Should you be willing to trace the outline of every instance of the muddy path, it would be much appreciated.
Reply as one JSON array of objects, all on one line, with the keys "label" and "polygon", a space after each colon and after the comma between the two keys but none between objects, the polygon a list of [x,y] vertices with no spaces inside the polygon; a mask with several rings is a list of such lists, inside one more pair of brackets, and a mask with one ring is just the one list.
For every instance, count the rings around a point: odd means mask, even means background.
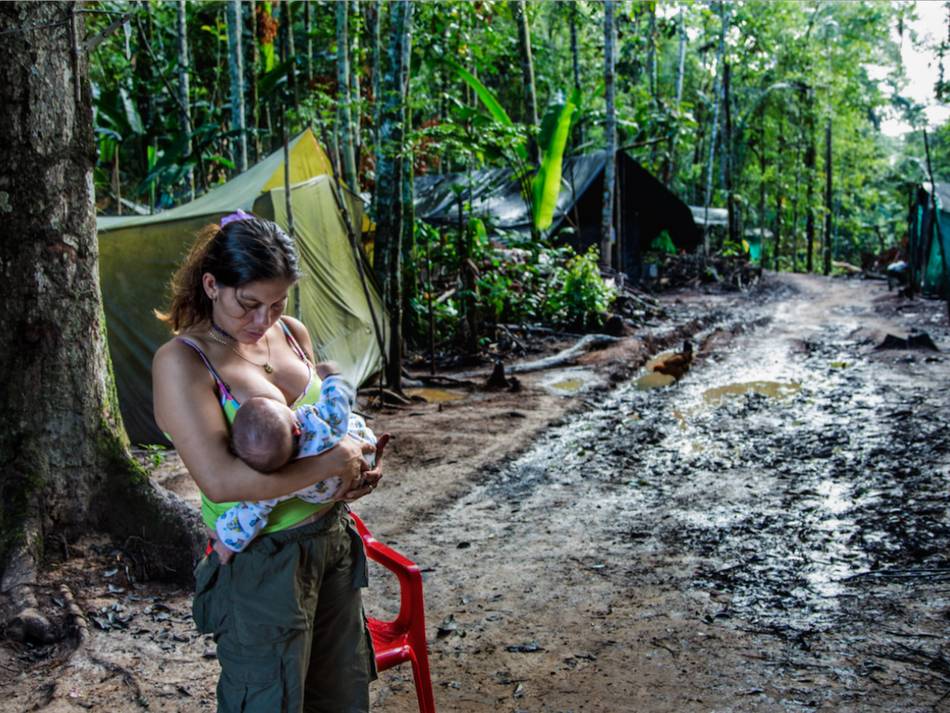
[{"label": "muddy path", "polygon": [[[892,298],[865,283],[783,276],[775,299],[746,311],[747,332],[706,330],[704,357],[680,383],[664,389],[643,390],[627,384],[544,434],[520,458],[485,473],[469,491],[406,534],[415,558],[429,566],[426,586],[438,702],[451,711],[950,711],[950,665],[947,630],[950,607],[950,531],[946,494],[950,473],[950,362],[934,352],[872,350],[888,332],[905,337],[912,324],[927,330],[944,349],[950,347],[941,304],[918,305],[903,315]],[[378,711],[412,711],[412,684],[407,672],[392,672],[377,692]]]},{"label": "muddy path", "polygon": [[[430,657],[437,704],[441,711],[621,712],[634,711],[950,711],[950,576],[947,489],[950,473],[950,335],[943,304],[899,299],[877,283],[782,275],[752,294],[668,296],[669,319],[564,370],[524,375],[521,392],[463,393],[455,400],[375,414],[372,426],[396,434],[383,488],[356,508],[379,537],[417,561],[424,570]],[[133,566],[105,539],[71,544],[38,587],[53,614],[62,608],[65,583],[89,624],[89,639],[78,657],[66,643],[32,647],[5,642],[0,648],[0,711],[213,711],[217,665],[213,642],[192,629],[189,591],[136,581]],[[698,360],[683,380],[666,388],[640,389],[638,368],[647,352],[678,344],[684,335],[694,335]],[[385,671],[372,690],[374,712],[407,713],[417,710],[410,669]],[[376,569],[365,599],[369,614],[383,618],[395,608],[394,580]],[[888,333],[906,337],[914,327],[928,332],[942,351],[873,350]],[[154,477],[187,499],[197,497],[189,478],[171,455]]]}]

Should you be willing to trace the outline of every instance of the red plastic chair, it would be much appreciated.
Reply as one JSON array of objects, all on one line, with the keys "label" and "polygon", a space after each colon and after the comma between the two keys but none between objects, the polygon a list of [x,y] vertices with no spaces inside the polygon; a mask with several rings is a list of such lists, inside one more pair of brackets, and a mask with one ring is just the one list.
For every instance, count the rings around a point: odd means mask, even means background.
[{"label": "red plastic chair", "polygon": [[426,640],[422,578],[419,567],[399,553],[375,539],[358,516],[351,510],[350,514],[364,543],[367,556],[397,575],[400,585],[400,610],[394,621],[382,621],[368,617],[368,624],[374,646],[377,669],[382,671],[405,662],[411,662],[420,713],[436,713],[430,674]]}]

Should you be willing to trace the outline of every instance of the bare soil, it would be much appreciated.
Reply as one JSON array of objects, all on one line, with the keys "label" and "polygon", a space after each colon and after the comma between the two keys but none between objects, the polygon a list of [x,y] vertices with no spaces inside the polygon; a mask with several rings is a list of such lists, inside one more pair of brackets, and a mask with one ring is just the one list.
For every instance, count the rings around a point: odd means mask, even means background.
[{"label": "bare soil", "polygon": [[[449,399],[372,413],[374,430],[394,433],[383,486],[355,508],[378,537],[420,564],[424,571],[430,660],[437,704],[442,711],[950,711],[948,480],[950,476],[950,329],[942,302],[900,299],[880,282],[770,274],[753,292],[668,294],[661,298],[669,318],[562,369],[519,375],[521,391],[460,390],[436,396]],[[67,630],[70,593],[89,622],[89,640],[76,654],[74,636],[48,646],[0,645],[0,711],[212,711],[218,666],[212,641],[192,629],[189,591],[136,580],[136,566],[112,542],[91,539],[67,546],[38,589],[42,602]],[[690,336],[697,343],[697,360],[683,380],[659,390],[637,388],[646,359]],[[373,711],[417,711],[411,673],[406,666],[384,672],[373,688]],[[376,569],[366,596],[370,616],[392,615],[398,598],[392,577]],[[194,501],[190,479],[172,454],[153,470],[156,481]],[[928,332],[942,351],[874,350],[888,333],[905,338],[915,329]]]}]

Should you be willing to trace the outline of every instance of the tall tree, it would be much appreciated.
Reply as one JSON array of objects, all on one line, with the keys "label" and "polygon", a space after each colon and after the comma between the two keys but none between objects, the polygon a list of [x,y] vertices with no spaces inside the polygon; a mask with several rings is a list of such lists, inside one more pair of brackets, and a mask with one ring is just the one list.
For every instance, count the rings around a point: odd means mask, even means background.
[{"label": "tall tree", "polygon": [[710,137],[704,198],[704,214],[703,247],[704,254],[708,255],[710,250],[708,224],[708,213],[712,198],[712,179],[717,141],[720,105],[722,101],[725,85],[725,74],[724,70],[725,58],[725,37],[728,29],[729,13],[724,0],[720,0],[719,9],[721,22],[719,43],[717,54],[717,66],[721,75],[716,90],[712,120],[710,130]]},{"label": "tall tree", "polygon": [[229,0],[226,10],[229,57],[231,121],[232,130],[237,133],[234,139],[234,159],[238,172],[242,172],[246,170],[248,164],[247,157],[247,136],[245,118],[243,57],[241,46],[242,26],[241,0]]},{"label": "tall tree", "polygon": [[615,97],[616,36],[614,20],[615,4],[614,0],[604,0],[604,71],[606,106],[605,130],[606,136],[606,160],[603,183],[603,201],[601,221],[600,260],[602,266],[609,268],[612,264],[612,253],[614,241],[614,226],[613,222],[617,143],[617,127]]},{"label": "tall tree", "polygon": [[407,48],[411,40],[413,3],[409,0],[394,0],[390,6],[390,40],[387,51],[387,64],[381,83],[380,137],[376,159],[377,175],[374,211],[376,230],[374,245],[374,271],[380,284],[389,311],[391,328],[390,347],[387,363],[387,381],[391,387],[398,390],[401,386],[402,335],[402,254],[403,216],[402,212],[404,169],[402,154],[407,130],[404,111],[408,88]]},{"label": "tall tree", "polygon": [[338,116],[338,131],[343,162],[344,181],[351,191],[358,192],[358,182],[355,158],[355,145],[351,109],[351,89],[349,51],[349,35],[348,30],[349,0],[339,0],[336,5],[337,74]]},{"label": "tall tree", "polygon": [[53,634],[36,605],[30,586],[48,551],[48,543],[70,541],[94,528],[134,539],[154,563],[153,573],[173,574],[183,581],[190,577],[192,557],[202,538],[197,518],[181,500],[154,487],[129,454],[111,373],[98,280],[98,254],[92,176],[95,152],[83,22],[78,4],[70,2],[10,2],[0,4],[0,201],[0,214],[14,239],[0,242],[0,263],[5,267],[5,308],[0,316],[0,363],[5,375],[0,385],[0,494],[0,566],[3,570],[1,590],[18,605],[19,615],[6,625],[8,636],[49,640]]},{"label": "tall tree", "polygon": [[804,90],[806,97],[805,120],[807,135],[807,146],[805,154],[805,168],[806,196],[804,209],[806,217],[806,272],[811,273],[814,269],[813,260],[815,241],[815,215],[813,203],[815,175],[817,155],[817,139],[814,112],[814,90],[810,86]]},{"label": "tall tree", "polygon": [[[518,29],[519,46],[521,58],[524,105],[524,123],[529,125],[533,131],[538,127],[538,114],[533,60],[531,46],[529,20],[526,5],[526,0],[515,0],[511,5]],[[530,154],[540,163],[537,140],[532,136],[530,143]]]},{"label": "tall tree", "polygon": [[825,198],[825,225],[823,243],[823,273],[828,276],[831,272],[832,252],[832,237],[834,208],[833,203],[832,180],[832,118],[828,116],[825,134],[825,171],[826,175]]},{"label": "tall tree", "polygon": [[[178,93],[181,125],[186,136],[187,146],[184,156],[186,160],[191,158],[193,147],[192,135],[193,131],[191,120],[189,80],[189,63],[187,33],[186,0],[178,0],[177,15],[178,67]],[[189,188],[190,197],[193,201],[195,195],[195,189],[193,169],[189,169],[186,178]]]},{"label": "tall tree", "polygon": [[679,116],[682,102],[687,40],[685,21],[685,5],[680,5],[678,20],[678,58],[675,88],[674,113],[677,120],[673,123],[672,136],[670,142],[670,154],[666,164],[664,183],[669,187],[676,175],[677,163],[677,156],[679,129]]}]

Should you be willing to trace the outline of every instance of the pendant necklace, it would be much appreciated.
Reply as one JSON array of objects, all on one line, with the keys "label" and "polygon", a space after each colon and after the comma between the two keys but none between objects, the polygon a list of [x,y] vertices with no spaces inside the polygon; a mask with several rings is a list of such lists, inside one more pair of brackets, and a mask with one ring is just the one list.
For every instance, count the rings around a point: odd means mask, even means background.
[{"label": "pendant necklace", "polygon": [[266,373],[271,374],[274,372],[274,368],[270,363],[271,356],[268,337],[265,332],[264,338],[267,351],[267,357],[263,365],[255,362],[245,356],[235,348],[234,344],[237,340],[224,330],[219,327],[212,321],[208,334],[214,341],[227,346],[241,359],[253,365],[264,369]]}]

